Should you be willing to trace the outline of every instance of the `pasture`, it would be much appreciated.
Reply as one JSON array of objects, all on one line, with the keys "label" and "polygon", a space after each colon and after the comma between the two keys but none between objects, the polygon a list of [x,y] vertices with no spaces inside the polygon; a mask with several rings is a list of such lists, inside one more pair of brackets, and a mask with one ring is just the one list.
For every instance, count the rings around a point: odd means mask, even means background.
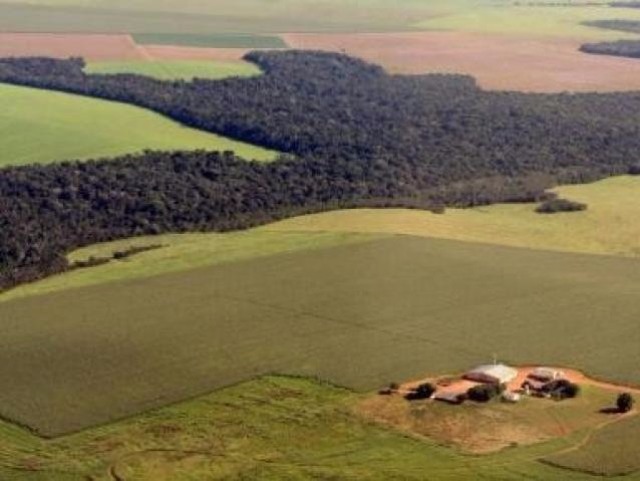
[{"label": "pasture", "polygon": [[0,136],[3,148],[0,154],[0,166],[53,162],[61,160],[98,158],[137,152],[147,149],[177,150],[182,149],[231,150],[248,159],[270,160],[276,157],[275,153],[264,149],[185,127],[147,110],[128,105],[55,92],[0,84],[0,102],[4,107],[0,113]]},{"label": "pasture", "polygon": [[346,245],[274,255],[142,279],[114,282],[0,303],[3,332],[0,348],[0,379],[7,390],[0,403],[0,413],[47,435],[58,435],[103,423],[191,397],[270,372],[314,376],[362,391],[372,389],[390,381],[463,370],[469,366],[489,360],[494,353],[514,364],[541,363],[581,368],[595,377],[639,384],[637,360],[640,271],[637,259],[557,253],[400,236]]},{"label": "pasture", "polygon": [[618,420],[592,434],[585,442],[576,447],[546,457],[545,461],[553,465],[572,470],[586,472],[601,476],[623,476],[640,471],[640,459],[638,455],[638,439],[640,435],[640,416],[636,415]]},{"label": "pasture", "polygon": [[548,250],[615,255],[634,257],[640,256],[640,226],[637,221],[640,214],[640,176],[620,176],[585,185],[564,186],[554,189],[560,196],[588,204],[588,211],[543,216],[534,212],[536,204],[503,204],[467,209],[448,209],[443,216],[417,210],[397,209],[374,210],[366,209],[337,211],[293,218],[267,226],[271,231],[388,233],[449,239]]},{"label": "pasture", "polygon": [[191,80],[195,78],[221,79],[231,77],[246,77],[258,75],[262,72],[254,65],[246,62],[198,61],[140,61],[116,62],[110,61],[108,62],[94,62],[87,65],[85,72],[92,74],[106,74],[129,73],[147,76],[165,80]]},{"label": "pasture", "polygon": [[[576,435],[529,447],[519,447],[488,455],[470,457],[426,439],[416,439],[369,422],[355,411],[362,397],[340,388],[308,380],[282,377],[267,377],[238,385],[186,402],[151,411],[129,419],[54,440],[43,440],[7,423],[0,422],[0,477],[7,481],[114,481],[114,474],[127,481],[160,480],[170,481],[252,479],[263,481],[289,479],[364,479],[373,481],[395,479],[414,481],[424,480],[426,473],[430,478],[447,481],[458,481],[481,478],[508,481],[532,478],[550,481],[595,480],[600,478],[557,468],[538,462],[538,458],[578,443],[582,437]],[[624,478],[611,478],[633,481],[640,477],[632,474]]]}]

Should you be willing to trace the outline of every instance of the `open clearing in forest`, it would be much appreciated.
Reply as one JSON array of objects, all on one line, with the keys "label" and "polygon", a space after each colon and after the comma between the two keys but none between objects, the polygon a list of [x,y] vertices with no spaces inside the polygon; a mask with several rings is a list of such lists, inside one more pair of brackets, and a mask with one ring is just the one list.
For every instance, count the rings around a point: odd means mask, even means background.
[{"label": "open clearing in forest", "polygon": [[189,81],[195,78],[221,79],[231,77],[248,77],[262,74],[260,69],[254,65],[246,62],[180,61],[135,61],[121,62],[93,62],[86,65],[85,72],[92,74],[109,74],[128,73],[142,75],[165,80],[173,80],[180,79]]},{"label": "open clearing in forest", "polygon": [[129,105],[56,92],[0,84],[0,104],[4,106],[0,114],[0,137],[3,147],[0,153],[0,166],[42,163],[64,160],[104,157],[138,152],[147,149],[176,150],[180,149],[233,150],[239,155],[248,159],[271,160],[277,155],[273,152],[247,144],[182,126],[155,113]]},{"label": "open clearing in forest", "polygon": [[512,90],[538,92],[640,90],[640,62],[636,59],[588,55],[577,50],[584,41],[573,38],[558,38],[459,32],[440,32],[360,34],[287,34],[283,37],[292,48],[312,49],[345,52],[383,66],[392,73],[419,74],[436,72],[465,74],[474,76],[482,88],[494,90]]},{"label": "open clearing in forest", "polygon": [[490,359],[493,353],[514,364],[538,363],[578,367],[599,378],[640,385],[637,368],[640,265],[638,260],[615,257],[557,253],[400,236],[367,242],[283,254],[129,281],[116,282],[0,303],[3,332],[0,348],[0,380],[7,390],[0,403],[0,413],[51,436],[94,425],[207,392],[269,372],[317,376],[356,389],[369,390],[392,380],[411,379],[428,373],[457,372]]}]

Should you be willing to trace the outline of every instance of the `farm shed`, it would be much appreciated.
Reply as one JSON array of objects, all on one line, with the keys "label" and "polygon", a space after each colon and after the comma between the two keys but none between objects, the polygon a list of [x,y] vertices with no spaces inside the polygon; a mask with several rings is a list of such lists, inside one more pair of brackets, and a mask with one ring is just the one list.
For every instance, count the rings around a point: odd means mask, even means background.
[{"label": "farm shed", "polygon": [[518,376],[518,370],[502,364],[493,364],[489,365],[480,366],[468,372],[464,375],[464,379],[481,383],[504,384],[511,382]]}]

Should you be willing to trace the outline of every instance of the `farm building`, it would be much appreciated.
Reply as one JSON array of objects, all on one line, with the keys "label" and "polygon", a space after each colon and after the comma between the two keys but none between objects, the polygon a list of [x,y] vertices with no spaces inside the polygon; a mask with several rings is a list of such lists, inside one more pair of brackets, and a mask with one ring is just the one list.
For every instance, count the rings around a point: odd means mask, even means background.
[{"label": "farm building", "polygon": [[493,364],[489,365],[480,366],[468,372],[464,375],[464,379],[481,383],[500,384],[505,384],[514,380],[518,375],[518,371],[515,369],[503,364]]}]

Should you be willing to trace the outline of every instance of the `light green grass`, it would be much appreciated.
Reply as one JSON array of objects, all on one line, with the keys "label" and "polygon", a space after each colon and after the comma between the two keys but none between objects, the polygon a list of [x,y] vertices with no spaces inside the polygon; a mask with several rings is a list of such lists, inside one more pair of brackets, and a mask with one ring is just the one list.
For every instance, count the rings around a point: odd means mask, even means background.
[{"label": "light green grass", "polygon": [[171,34],[154,33],[150,34],[135,34],[133,37],[136,43],[141,44],[172,45],[195,47],[238,48],[284,48],[288,45],[278,36],[230,33],[201,35],[191,34]]},{"label": "light green grass", "polygon": [[140,152],[146,149],[171,150],[193,150],[197,149],[216,150],[233,150],[239,155],[248,159],[270,160],[275,158],[275,153],[264,149],[185,127],[147,110],[128,105],[61,93],[0,84],[0,141],[3,147],[0,151],[0,166],[42,163],[64,160],[110,157],[128,153]]},{"label": "light green grass", "polygon": [[576,449],[572,449],[558,454],[554,454],[544,459],[548,462],[573,470],[584,471],[603,476],[626,475],[640,471],[640,461],[637,448],[640,435],[640,416],[636,413],[634,416],[624,419],[620,419],[598,431],[588,438],[587,442]]},{"label": "light green grass", "polygon": [[639,341],[637,294],[640,290],[640,259],[559,253],[402,236],[278,254],[155,276],[72,289],[0,303],[3,334],[0,347],[0,376],[5,390],[0,400],[0,415],[28,424],[44,434],[55,435],[92,426],[198,395],[270,372],[314,376],[360,390],[374,389],[393,380],[415,379],[437,374],[460,371],[491,359],[494,354],[513,364],[545,364],[574,367],[600,378],[640,385],[636,356]]},{"label": "light green grass", "polygon": [[83,261],[93,257],[111,257],[113,253],[133,247],[160,245],[164,247],[137,254],[122,261],[113,261],[106,265],[76,270],[37,282],[21,286],[0,295],[0,302],[18,298],[122,280],[150,277],[165,273],[183,271],[202,267],[282,253],[314,249],[357,242],[384,237],[384,235],[325,233],[270,232],[262,229],[256,229],[250,231],[224,234],[208,233],[174,234],[136,238],[94,245],[75,251],[69,255],[69,262]]},{"label": "light green grass", "polygon": [[252,64],[245,62],[199,61],[127,61],[119,62],[111,61],[109,62],[91,62],[85,67],[85,72],[92,74],[109,74],[128,73],[142,75],[164,80],[191,80],[195,78],[219,79],[231,77],[249,77],[262,74],[260,69]]},{"label": "light green grass", "polygon": [[582,25],[582,22],[623,17],[628,20],[640,18],[640,11],[631,9],[620,10],[604,6],[571,7],[565,6],[516,6],[500,5],[494,6],[478,5],[473,7],[459,9],[444,15],[416,23],[415,27],[430,29],[438,29],[485,33],[512,35],[569,37],[573,38],[610,40],[635,37],[632,34],[612,31]]},{"label": "light green grass", "polygon": [[554,189],[560,196],[588,204],[588,211],[547,215],[535,214],[535,204],[502,204],[470,209],[448,209],[443,216],[422,211],[402,209],[378,210],[365,209],[338,211],[294,218],[269,226],[270,230],[297,231],[322,231],[402,234],[551,250],[599,254],[610,254],[635,257],[640,255],[640,177],[620,176],[591,184],[567,186]]},{"label": "light green grass", "polygon": [[[423,481],[429,479],[460,481],[472,479],[510,480],[535,479],[548,481],[597,480],[598,478],[556,468],[537,462],[538,458],[571,445],[581,438],[576,436],[526,448],[517,448],[486,456],[466,456],[427,440],[417,440],[362,420],[352,409],[361,397],[348,391],[303,379],[269,377],[229,388],[188,402],[146,413],[134,418],[52,441],[44,441],[6,423],[0,423],[0,476],[7,481],[113,481],[113,472],[129,481],[257,480],[268,481],[320,479],[384,481]],[[622,479],[634,481],[640,478],[637,474]]]}]

